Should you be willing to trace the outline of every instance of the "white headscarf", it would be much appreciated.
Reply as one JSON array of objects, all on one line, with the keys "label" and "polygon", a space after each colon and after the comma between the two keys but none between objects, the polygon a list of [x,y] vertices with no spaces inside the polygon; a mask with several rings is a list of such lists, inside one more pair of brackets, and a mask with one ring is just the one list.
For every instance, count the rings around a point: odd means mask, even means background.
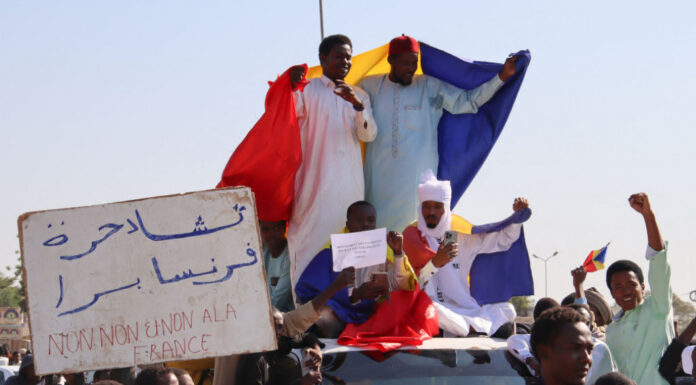
[{"label": "white headscarf", "polygon": [[[446,231],[451,229],[452,218],[450,209],[451,201],[451,186],[449,181],[438,181],[431,168],[421,174],[421,183],[418,187],[418,196],[419,200],[418,213],[418,228],[428,241],[430,248],[436,251],[439,246],[439,241],[443,238]],[[437,226],[433,229],[428,227],[423,216],[422,205],[423,201],[433,201],[443,203],[445,210]]]}]

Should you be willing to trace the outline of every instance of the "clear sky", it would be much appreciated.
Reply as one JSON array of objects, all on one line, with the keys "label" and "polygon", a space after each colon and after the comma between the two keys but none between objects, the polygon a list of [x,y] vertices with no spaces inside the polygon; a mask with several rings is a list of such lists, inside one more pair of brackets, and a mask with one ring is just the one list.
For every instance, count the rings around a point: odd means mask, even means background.
[{"label": "clear sky", "polygon": [[[559,252],[549,263],[549,294],[559,299],[572,290],[570,269],[582,263],[589,251],[612,241],[607,261],[630,257],[648,268],[643,258],[646,240],[642,219],[627,204],[631,192],[648,191],[665,239],[669,240],[674,292],[681,295],[695,289],[693,254],[690,250],[694,225],[696,183],[689,169],[696,163],[694,126],[689,112],[696,104],[694,66],[696,3],[691,1],[536,2],[482,1],[347,1],[325,0],[325,33],[345,33],[353,39],[355,54],[369,50],[403,33],[463,58],[501,62],[511,52],[529,48],[533,58],[508,123],[491,155],[454,211],[475,223],[493,222],[509,215],[514,196],[527,196],[534,213],[525,228],[530,253],[546,256]],[[0,266],[14,264],[18,248],[16,218],[23,212],[94,204],[214,188],[228,157],[262,113],[267,82],[291,65],[305,62],[316,66],[319,40],[318,1],[185,1],[175,0],[31,1],[9,0],[0,2],[0,112],[2,199],[0,203]],[[531,259],[538,297],[544,293],[544,263]],[[587,286],[597,286],[607,295],[603,272],[589,275]]]}]

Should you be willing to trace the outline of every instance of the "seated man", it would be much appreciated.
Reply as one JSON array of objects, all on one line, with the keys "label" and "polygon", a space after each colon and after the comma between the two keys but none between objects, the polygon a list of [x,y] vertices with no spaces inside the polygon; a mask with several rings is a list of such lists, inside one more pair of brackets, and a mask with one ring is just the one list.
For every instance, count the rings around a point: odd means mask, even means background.
[{"label": "seated man", "polygon": [[607,269],[606,280],[612,296],[621,309],[606,329],[606,341],[615,359],[619,371],[636,381],[638,385],[655,385],[668,383],[658,372],[658,363],[675,334],[672,310],[672,292],[670,282],[671,270],[667,261],[666,246],[662,239],[647,195],[643,193],[631,195],[629,202],[632,208],[642,215],[646,226],[648,242],[647,258],[649,262],[648,280],[650,284],[651,295],[644,295],[645,287],[642,269],[635,263],[627,260],[616,261]]},{"label": "seated man", "polygon": [[540,364],[541,374],[540,384],[549,385],[582,385],[586,383],[586,378],[592,364],[592,353],[594,346],[590,330],[585,323],[582,315],[576,311],[567,307],[556,307],[545,311],[535,320],[530,339],[530,344],[532,352]]},{"label": "seated man", "polygon": [[260,221],[260,230],[263,247],[264,261],[271,304],[283,312],[287,312],[294,309],[290,273],[290,260],[287,245],[287,240],[285,235],[286,225],[285,221],[270,222],[270,221]]},{"label": "seated man", "polygon": [[[458,234],[458,241],[445,245],[443,241],[446,231],[452,230],[453,217],[450,211],[451,195],[451,187],[449,181],[437,181],[431,169],[422,175],[423,183],[418,186],[418,198],[420,202],[417,225],[411,225],[404,230],[404,249],[419,277],[419,282],[433,301],[438,311],[441,329],[445,331],[445,335],[466,336],[472,332],[482,333],[496,337],[507,338],[511,333],[512,328],[510,323],[514,321],[516,314],[513,306],[508,301],[480,306],[471,295],[468,281],[470,270],[476,256],[482,253],[493,253],[507,250],[520,236],[522,227],[521,222],[527,219],[529,213],[527,200],[523,198],[516,198],[512,207],[515,213],[510,219],[514,219],[500,231],[477,234]],[[509,326],[500,330],[500,335],[495,334],[505,323]]]},{"label": "seated man", "polygon": [[[399,323],[414,320],[415,324],[424,325],[426,318],[430,317],[429,327],[424,328],[427,339],[437,332],[437,326],[433,327],[434,309],[430,313],[426,311],[431,302],[426,295],[417,289],[415,276],[406,256],[402,252],[402,235],[391,231],[386,238],[389,246],[386,264],[355,269],[355,288],[351,290],[346,289],[342,290],[332,297],[321,311],[321,318],[315,323],[319,336],[336,339],[344,329],[346,324],[368,324],[367,330],[352,326],[347,337],[339,340],[339,344],[349,339],[351,344],[359,344],[359,333],[379,333],[381,337],[387,336]],[[333,271],[333,260],[330,244],[315,257],[301,276],[295,289],[300,302],[309,301],[331,281],[337,273]],[[376,229],[376,213],[374,207],[366,201],[357,201],[348,208],[346,226],[348,232],[356,232]],[[371,279],[372,273],[378,271],[387,272],[388,283],[381,284]],[[389,295],[389,302],[383,302],[375,308],[375,300],[395,290],[401,290]],[[365,323],[374,313],[385,322]],[[398,295],[402,291],[409,291],[406,295]],[[404,315],[397,315],[400,309]],[[418,305],[424,308],[417,309]]]}]

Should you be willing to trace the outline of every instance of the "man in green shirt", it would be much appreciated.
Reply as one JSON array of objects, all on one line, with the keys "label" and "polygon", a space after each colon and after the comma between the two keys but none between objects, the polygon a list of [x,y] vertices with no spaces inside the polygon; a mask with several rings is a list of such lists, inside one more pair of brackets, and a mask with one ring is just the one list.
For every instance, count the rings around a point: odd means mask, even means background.
[{"label": "man in green shirt", "polygon": [[629,199],[631,207],[643,216],[647,230],[648,248],[646,255],[649,262],[648,280],[651,293],[645,296],[645,285],[642,271],[636,263],[626,260],[615,261],[607,270],[607,283],[614,299],[621,309],[607,329],[606,340],[614,356],[619,371],[635,380],[638,385],[668,385],[667,381],[659,374],[658,367],[661,357],[675,335],[673,322],[672,301],[672,293],[670,283],[671,270],[667,261],[666,246],[662,239],[647,195],[642,193],[632,195]]}]

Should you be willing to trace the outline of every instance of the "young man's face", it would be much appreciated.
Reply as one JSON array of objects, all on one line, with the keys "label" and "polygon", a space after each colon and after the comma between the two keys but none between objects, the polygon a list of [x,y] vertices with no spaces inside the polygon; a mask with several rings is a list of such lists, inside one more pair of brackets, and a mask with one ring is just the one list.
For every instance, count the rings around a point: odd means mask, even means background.
[{"label": "young man's face", "polygon": [[424,201],[422,204],[422,214],[427,226],[432,229],[436,227],[439,223],[441,218],[445,211],[444,205],[442,202],[430,201]]},{"label": "young man's face", "polygon": [[262,241],[265,246],[269,248],[274,249],[278,247],[284,246],[286,241],[285,234],[285,230],[286,226],[285,221],[279,221],[275,222],[267,221],[259,221],[260,226],[260,230]]},{"label": "young man's face", "polygon": [[592,352],[594,345],[591,333],[587,325],[581,322],[565,324],[558,333],[556,338],[551,345],[539,345],[537,348],[541,362],[542,372],[545,378],[546,382],[556,384],[579,385],[585,384],[585,380],[592,363]]},{"label": "young man's face", "polygon": [[395,82],[404,85],[410,85],[412,81],[418,66],[418,53],[414,52],[409,53],[405,53],[389,56],[388,60],[391,66],[390,75],[390,79]]},{"label": "young man's face", "polygon": [[618,305],[625,311],[633,310],[635,308],[642,302],[644,289],[644,284],[640,282],[636,274],[632,271],[618,271],[613,274],[610,279],[610,287],[612,296]]},{"label": "young man's face", "polygon": [[332,79],[338,79],[343,80],[350,70],[352,63],[352,49],[347,43],[342,45],[334,45],[328,55],[320,55],[320,61],[323,74]]},{"label": "young man's face", "polygon": [[365,205],[361,205],[353,208],[350,212],[347,219],[346,226],[349,232],[356,232],[370,230],[374,230],[376,227],[376,213],[373,207]]}]

